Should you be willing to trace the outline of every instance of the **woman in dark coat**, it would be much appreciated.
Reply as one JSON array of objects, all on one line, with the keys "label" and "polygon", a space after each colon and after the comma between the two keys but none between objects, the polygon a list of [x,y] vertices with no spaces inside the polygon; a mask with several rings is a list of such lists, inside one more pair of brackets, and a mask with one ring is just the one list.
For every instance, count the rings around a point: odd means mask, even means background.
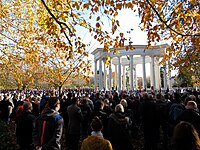
[{"label": "woman in dark coat", "polygon": [[124,111],[123,105],[119,104],[115,106],[115,113],[111,114],[108,121],[108,138],[110,141],[112,145],[115,150],[131,150],[133,149],[132,145],[131,140],[132,139],[129,133],[129,126],[131,123],[129,118],[125,116]]}]

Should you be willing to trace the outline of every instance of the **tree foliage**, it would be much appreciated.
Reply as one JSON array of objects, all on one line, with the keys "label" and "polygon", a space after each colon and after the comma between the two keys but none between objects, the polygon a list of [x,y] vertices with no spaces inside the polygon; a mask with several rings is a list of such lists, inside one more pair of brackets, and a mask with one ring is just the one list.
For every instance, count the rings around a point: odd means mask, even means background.
[{"label": "tree foliage", "polygon": [[[94,39],[104,46],[104,50],[109,52],[111,47],[119,47],[124,46],[126,39],[123,32],[120,32],[120,20],[117,20],[117,16],[122,9],[130,9],[138,13],[141,19],[140,28],[147,32],[148,40],[148,46],[150,46],[164,40],[169,40],[171,44],[167,50],[165,55],[163,61],[169,61],[173,68],[177,68],[181,70],[186,70],[188,74],[195,76],[195,79],[199,81],[200,49],[200,2],[197,0],[174,0],[170,1],[158,0],[147,0],[143,1],[137,0],[133,1],[125,0],[121,1],[117,0],[81,0],[77,1],[63,0],[5,0],[0,0],[0,67],[5,71],[3,75],[8,75],[16,82],[18,87],[22,88],[35,83],[40,79],[44,80],[58,87],[62,86],[68,81],[70,76],[76,77],[78,75],[82,74],[86,80],[89,80],[89,75],[92,73],[91,68],[91,60],[84,58],[89,56],[89,47],[88,43],[84,41],[84,36],[80,34],[81,30],[87,29],[93,39]],[[110,24],[108,28],[104,29],[104,20],[105,16]],[[127,50],[132,50],[128,44]],[[109,63],[108,57],[106,62]]]},{"label": "tree foliage", "polygon": [[179,72],[178,76],[174,79],[176,79],[175,82],[175,86],[180,87],[192,87],[193,86],[192,79],[191,75],[189,74],[184,74],[183,72]]}]

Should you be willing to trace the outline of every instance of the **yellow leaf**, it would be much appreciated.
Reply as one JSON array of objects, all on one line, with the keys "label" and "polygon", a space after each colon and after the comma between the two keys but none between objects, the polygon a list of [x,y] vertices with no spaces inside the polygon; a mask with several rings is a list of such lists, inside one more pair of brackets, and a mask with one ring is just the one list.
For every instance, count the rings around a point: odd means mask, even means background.
[{"label": "yellow leaf", "polygon": [[100,19],[100,16],[98,16],[96,20],[97,21],[101,20]]},{"label": "yellow leaf", "polygon": [[179,12],[181,7],[182,7],[183,2],[178,2],[174,8],[175,12],[178,13]]},{"label": "yellow leaf", "polygon": [[83,55],[88,57],[89,56],[88,52],[84,52]]},{"label": "yellow leaf", "polygon": [[190,0],[190,2],[193,6],[195,4],[196,0]]},{"label": "yellow leaf", "polygon": [[99,28],[100,28],[100,24],[98,23],[96,23],[96,27]]},{"label": "yellow leaf", "polygon": [[110,0],[106,0],[106,4],[110,4]]},{"label": "yellow leaf", "polygon": [[85,4],[82,6],[87,9],[89,8],[89,3]]}]

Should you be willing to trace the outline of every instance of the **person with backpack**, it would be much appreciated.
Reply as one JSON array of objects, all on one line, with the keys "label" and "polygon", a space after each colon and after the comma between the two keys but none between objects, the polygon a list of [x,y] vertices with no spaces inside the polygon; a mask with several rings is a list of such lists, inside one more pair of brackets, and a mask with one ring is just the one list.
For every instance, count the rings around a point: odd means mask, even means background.
[{"label": "person with backpack", "polygon": [[49,97],[48,101],[46,106],[39,117],[36,119],[34,128],[33,133],[33,142],[36,147],[36,150],[61,150],[61,145],[60,141],[62,136],[63,131],[64,123],[63,119],[59,112],[58,112],[60,108],[60,103],[59,98],[55,97]]}]

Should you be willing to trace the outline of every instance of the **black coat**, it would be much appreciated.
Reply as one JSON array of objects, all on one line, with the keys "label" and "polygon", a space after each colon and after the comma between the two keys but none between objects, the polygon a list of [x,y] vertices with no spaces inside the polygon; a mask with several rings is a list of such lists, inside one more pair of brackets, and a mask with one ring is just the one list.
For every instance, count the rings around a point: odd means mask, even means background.
[{"label": "black coat", "polygon": [[102,132],[104,136],[104,138],[107,138],[107,130],[108,120],[108,116],[104,110],[100,109],[95,109],[91,114],[91,122],[92,120],[92,119],[96,116],[100,118],[102,122],[103,126],[103,128]]},{"label": "black coat", "polygon": [[32,139],[33,125],[35,118],[35,116],[30,112],[24,111],[20,117],[16,120],[16,131],[17,143],[20,145],[31,145],[33,143]]},{"label": "black coat", "polygon": [[157,141],[159,137],[159,121],[160,123],[159,119],[157,109],[156,103],[153,101],[144,101],[146,102],[142,102],[140,106],[140,111],[142,126],[144,134],[145,141],[150,141],[148,142],[153,143],[157,142]]},{"label": "black coat", "polygon": [[83,117],[81,109],[77,105],[71,104],[67,109],[69,119],[68,128],[68,133],[72,135],[75,134],[75,135],[80,134],[81,128],[81,122],[83,121]]},{"label": "black coat", "polygon": [[200,136],[200,116],[198,112],[192,109],[186,109],[181,115],[178,119],[180,121],[186,121],[190,123],[194,126]]},{"label": "black coat", "polygon": [[123,150],[121,149],[128,150],[132,150],[133,148],[131,142],[131,137],[129,133],[129,121],[126,119],[124,114],[122,113],[114,113],[110,115],[108,123],[108,138],[110,141],[112,145],[115,150]]},{"label": "black coat", "polygon": [[9,116],[9,107],[13,107],[12,103],[8,100],[4,99],[5,100],[0,101],[0,119],[4,120],[8,118]]}]

